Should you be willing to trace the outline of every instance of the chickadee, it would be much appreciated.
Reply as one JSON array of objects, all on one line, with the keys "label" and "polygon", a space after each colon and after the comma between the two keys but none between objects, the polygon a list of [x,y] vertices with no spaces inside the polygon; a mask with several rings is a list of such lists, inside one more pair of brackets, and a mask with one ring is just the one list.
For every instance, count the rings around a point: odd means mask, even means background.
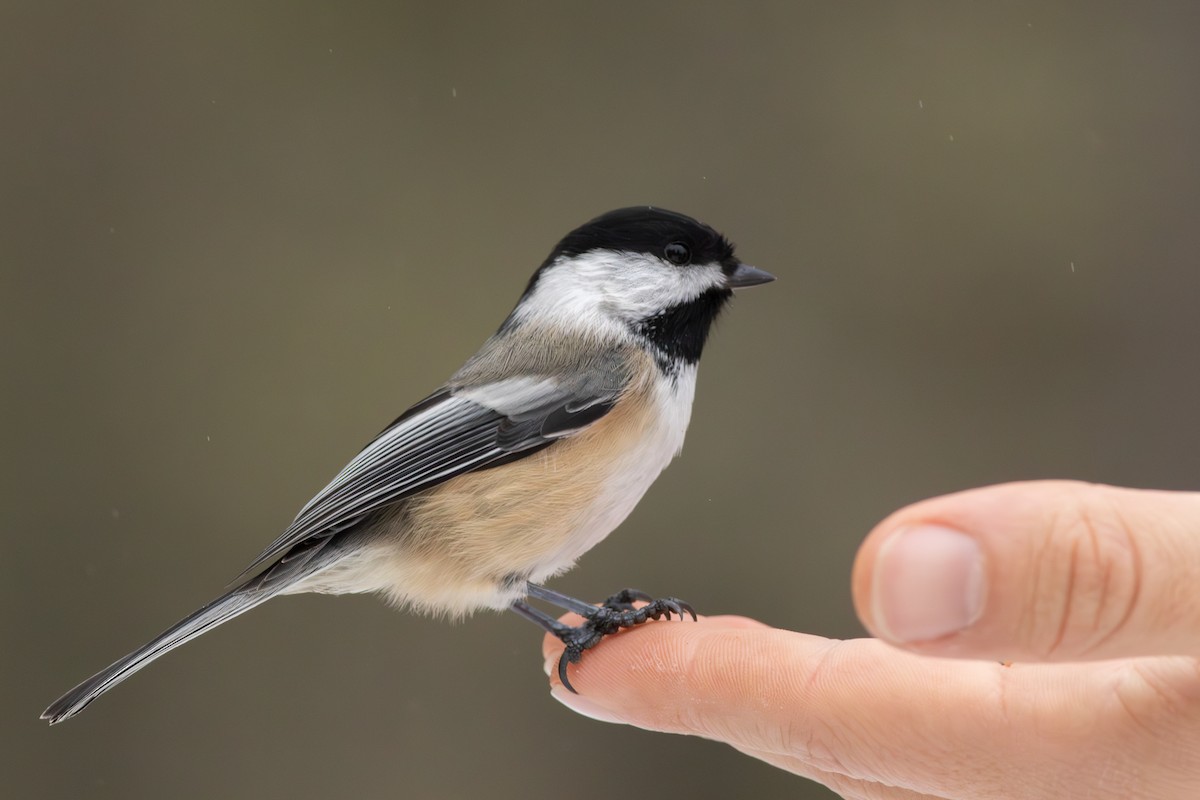
[{"label": "chickadee", "polygon": [[[681,448],[691,412],[698,363],[709,329],[736,289],[773,281],[773,275],[737,261],[732,244],[711,228],[685,215],[643,205],[609,212],[570,232],[550,253],[499,330],[442,387],[410,408],[373,440],[303,508],[287,529],[251,563],[238,586],[63,695],[41,715],[53,724],[76,715],[93,700],[158,657],[275,596],[294,593],[383,593],[394,605],[458,616],[483,608],[512,610],[558,636],[566,644],[558,672],[569,688],[566,666],[609,633],[651,619],[694,612],[683,602],[625,589],[598,607],[560,594],[538,584],[564,571],[618,526]],[[530,597],[582,615],[586,622],[573,628],[525,602]]]}]

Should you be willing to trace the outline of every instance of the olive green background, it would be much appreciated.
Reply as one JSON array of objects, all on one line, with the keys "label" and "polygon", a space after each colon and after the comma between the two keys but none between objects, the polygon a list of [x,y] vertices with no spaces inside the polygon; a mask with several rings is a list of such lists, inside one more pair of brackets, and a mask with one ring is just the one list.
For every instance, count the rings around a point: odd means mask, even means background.
[{"label": "olive green background", "polygon": [[626,585],[688,598],[702,611],[747,614],[780,626],[839,638],[862,635],[850,604],[848,573],[860,538],[888,512],[923,497],[992,482],[1055,476],[1176,489],[1195,487],[1200,466],[1200,218],[1200,8],[1191,3],[119,3],[8,2],[0,6],[0,331],[3,377],[0,785],[10,798],[392,798],[828,797],[827,791],[710,742],[603,725],[569,713],[548,697],[536,629],[512,615],[481,614],[458,626],[397,613],[373,598],[284,597],[202,638],[105,696],[78,719],[49,730],[36,716],[57,695],[216,594],[368,437],[450,374],[504,317],[533,269],[566,230],[608,208],[649,202],[693,214],[729,234],[746,260],[778,274],[778,283],[740,295],[706,352],[688,446],[624,526],[554,587],[593,599]]}]

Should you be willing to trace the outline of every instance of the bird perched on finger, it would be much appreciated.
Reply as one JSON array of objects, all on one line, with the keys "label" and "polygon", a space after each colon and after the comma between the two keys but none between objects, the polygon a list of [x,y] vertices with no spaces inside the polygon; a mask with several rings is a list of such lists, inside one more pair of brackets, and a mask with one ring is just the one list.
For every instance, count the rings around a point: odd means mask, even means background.
[{"label": "bird perched on finger", "polygon": [[[613,211],[587,222],[562,239],[532,277],[517,304],[494,335],[442,387],[408,409],[355,456],[247,568],[234,588],[65,694],[42,713],[52,724],[74,716],[100,695],[165,653],[281,593],[381,593],[398,606],[459,616],[480,609],[512,610],[558,636],[566,644],[558,673],[569,688],[567,667],[606,635],[650,619],[695,612],[684,602],[625,589],[597,607],[541,586],[618,527],[682,446],[690,416],[699,359],[711,326],[736,289],[769,282],[774,276],[738,261],[732,244],[715,230],[683,214],[642,205]],[[572,628],[526,602],[531,597],[582,615],[586,621]]]}]

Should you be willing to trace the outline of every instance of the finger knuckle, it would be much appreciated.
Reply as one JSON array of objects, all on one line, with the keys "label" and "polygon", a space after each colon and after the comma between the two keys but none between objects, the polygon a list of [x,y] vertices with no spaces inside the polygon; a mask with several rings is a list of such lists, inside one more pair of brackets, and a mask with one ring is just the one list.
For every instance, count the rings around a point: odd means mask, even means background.
[{"label": "finger knuckle", "polygon": [[[834,720],[806,713],[799,709],[797,714],[791,715],[786,725],[774,729],[760,731],[761,740],[780,752],[799,757],[807,764],[828,774],[851,775],[852,771],[841,755],[852,752],[859,767],[870,771],[884,768],[889,744],[878,735],[877,724],[873,718],[865,718],[851,708]],[[792,696],[824,695],[830,687],[843,681],[849,656],[847,642],[832,640],[807,660],[803,689],[792,689]]]},{"label": "finger knuckle", "polygon": [[1127,664],[1119,673],[1113,695],[1122,713],[1134,726],[1150,732],[1160,732],[1166,723],[1174,724],[1190,709],[1194,709],[1194,704],[1176,684],[1174,677],[1164,673],[1157,663],[1151,661],[1139,662],[1135,661]]},{"label": "finger knuckle", "polygon": [[1084,656],[1094,653],[1125,628],[1137,604],[1142,588],[1141,568],[1135,535],[1123,518],[1107,487],[1080,484],[1072,487],[1061,509],[1037,544],[1039,551],[1034,554],[1034,594],[1030,626],[1034,647],[1046,658],[1070,654]]}]

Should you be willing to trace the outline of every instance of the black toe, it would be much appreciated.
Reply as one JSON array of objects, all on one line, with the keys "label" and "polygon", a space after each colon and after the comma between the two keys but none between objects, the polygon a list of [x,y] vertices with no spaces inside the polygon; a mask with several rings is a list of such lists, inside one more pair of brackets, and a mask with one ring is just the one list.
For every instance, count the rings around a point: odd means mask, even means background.
[{"label": "black toe", "polygon": [[[621,630],[665,617],[671,619],[673,613],[681,620],[688,614],[696,621],[696,613],[690,604],[673,597],[655,599],[643,592],[631,589],[624,589],[584,614],[584,622],[577,626],[552,627],[551,631],[564,643],[564,650],[558,662],[558,675],[563,685],[573,693],[577,693],[568,678],[568,664],[580,662],[584,651],[596,646],[605,637]],[[646,603],[639,608],[634,606],[634,602]]]}]

